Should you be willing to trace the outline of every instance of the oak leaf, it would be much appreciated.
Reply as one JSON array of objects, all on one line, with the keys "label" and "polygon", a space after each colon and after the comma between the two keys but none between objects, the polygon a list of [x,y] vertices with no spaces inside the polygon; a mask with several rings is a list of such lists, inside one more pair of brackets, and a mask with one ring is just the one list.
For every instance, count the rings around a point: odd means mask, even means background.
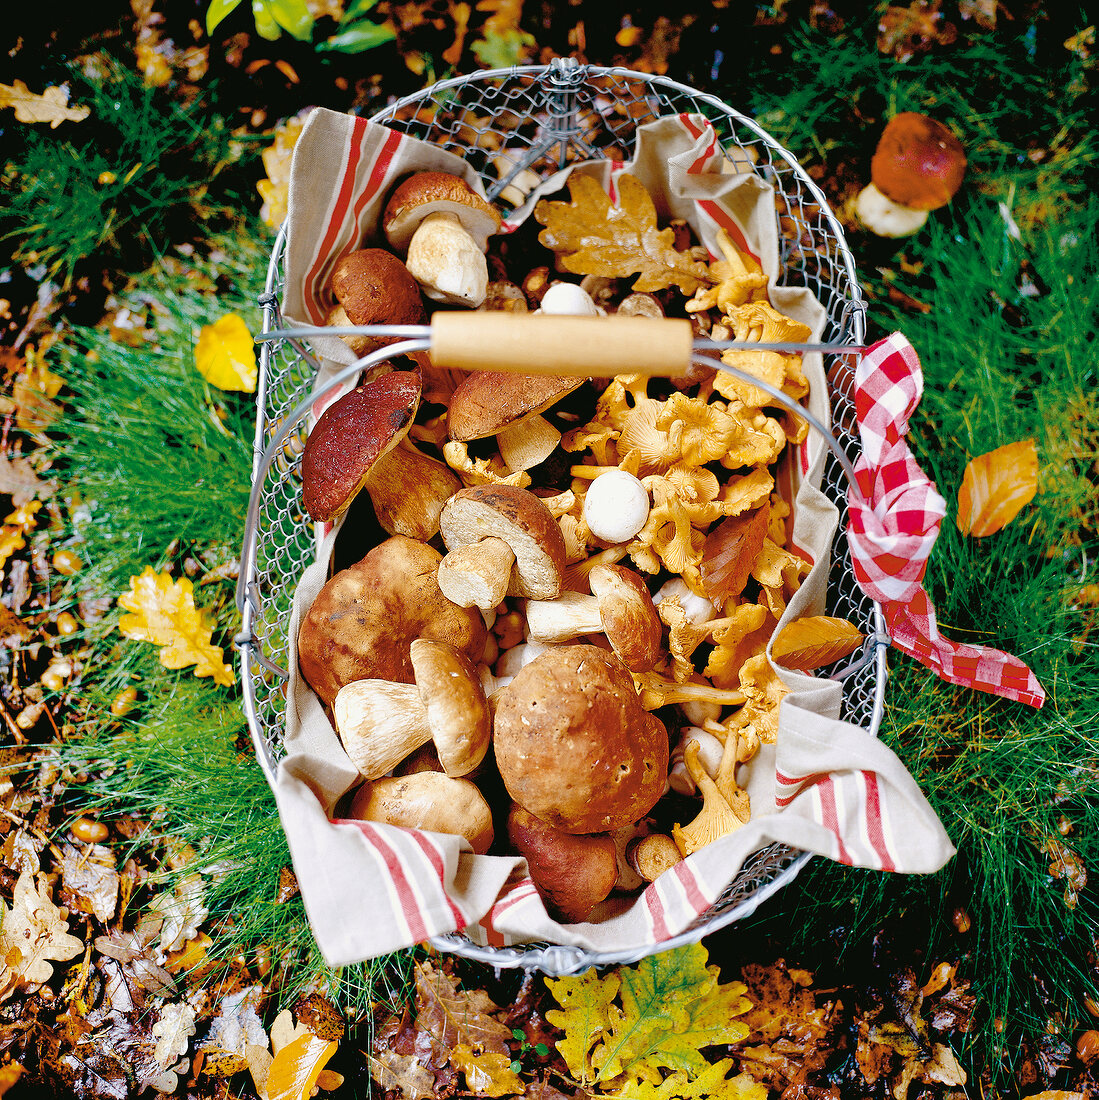
[{"label": "oak leaf", "polygon": [[1038,458],[1034,441],[1029,439],[1009,444],[973,458],[966,467],[958,494],[957,526],[964,536],[983,537],[993,534],[1008,524],[1037,493]]},{"label": "oak leaf", "polygon": [[706,536],[700,568],[706,596],[716,605],[721,606],[729,599],[738,597],[744,589],[767,536],[770,510],[768,504],[751,512],[727,518]]},{"label": "oak leaf", "polygon": [[636,291],[655,291],[675,286],[688,295],[711,281],[707,265],[674,248],[674,229],[657,227],[657,213],[651,197],[640,181],[626,173],[618,179],[619,201],[616,206],[595,179],[574,172],[569,179],[570,202],[542,200],[534,208],[535,219],[545,227],[539,234],[539,241],[558,254],[558,262],[568,272],[616,277],[639,275],[632,287]]},{"label": "oak leaf", "polygon": [[211,642],[213,625],[210,616],[194,607],[192,582],[185,578],[175,582],[168,573],[158,573],[147,565],[141,575],[130,578],[130,590],[118,598],[119,607],[130,613],[120,617],[119,630],[127,638],[150,642],[161,647],[159,657],[161,664],[170,669],[181,669],[195,664],[195,676],[211,676],[216,683],[230,687],[235,681],[235,672],[224,662],[222,649]]},{"label": "oak leaf", "polygon": [[68,91],[62,87],[50,86],[40,95],[31,92],[23,81],[16,79],[12,85],[0,84],[0,108],[13,107],[17,121],[27,123],[49,123],[51,128],[55,128],[65,121],[82,121],[91,113],[88,106],[68,107]]},{"label": "oak leaf", "polygon": [[195,364],[200,373],[210,384],[227,391],[254,392],[257,384],[258,370],[253,338],[245,322],[239,315],[230,313],[211,324],[202,326],[195,350]]},{"label": "oak leaf", "polygon": [[397,1091],[405,1100],[428,1100],[435,1096],[435,1075],[423,1065],[416,1054],[401,1054],[389,1049],[383,1049],[367,1056],[371,1078],[383,1092]]},{"label": "oak leaf", "polygon": [[632,1100],[767,1100],[769,1089],[744,1071],[729,1079],[726,1074],[733,1065],[733,1059],[723,1059],[708,1066],[692,1080],[683,1072],[677,1071],[659,1083],[641,1082],[630,1088],[629,1095]]},{"label": "oak leaf", "polygon": [[777,663],[788,668],[809,671],[837,661],[853,652],[863,641],[865,636],[851,623],[841,618],[821,615],[800,618],[786,625],[776,636],[772,644],[772,655]]},{"label": "oak leaf", "polygon": [[53,974],[53,963],[69,961],[84,949],[83,940],[69,934],[67,922],[49,896],[47,881],[41,874],[37,878],[29,867],[21,873],[15,884],[11,911],[0,899],[0,957],[8,974],[0,985],[0,1001],[21,987],[36,986],[49,981]]},{"label": "oak leaf", "polygon": [[494,1052],[476,1053],[464,1046],[458,1046],[451,1053],[450,1062],[457,1069],[464,1073],[468,1090],[481,1096],[498,1097],[513,1095],[523,1095],[525,1084],[511,1068],[512,1060],[510,1054]]},{"label": "oak leaf", "polygon": [[546,1019],[566,1033],[557,1047],[574,1077],[583,1084],[598,1084],[604,1089],[630,1095],[639,1081],[660,1082],[662,1068],[683,1074],[688,1081],[699,1076],[709,1065],[701,1050],[710,1045],[736,1042],[746,1037],[747,1029],[737,1018],[750,1008],[742,982],[719,984],[719,967],[707,965],[707,950],[699,943],[652,955],[633,967],[620,967],[604,976],[565,977],[545,983],[563,1009],[546,1011]]},{"label": "oak leaf", "polygon": [[301,1035],[277,1051],[268,1070],[265,1086],[268,1100],[308,1100],[324,1067],[336,1051],[338,1044],[334,1041],[325,1041],[310,1033]]}]

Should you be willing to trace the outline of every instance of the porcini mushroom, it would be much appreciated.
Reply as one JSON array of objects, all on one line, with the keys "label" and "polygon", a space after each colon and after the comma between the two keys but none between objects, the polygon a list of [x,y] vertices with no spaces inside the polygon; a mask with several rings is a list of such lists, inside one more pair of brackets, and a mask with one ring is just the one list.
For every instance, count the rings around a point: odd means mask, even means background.
[{"label": "porcini mushroom", "polygon": [[391,247],[405,256],[409,271],[428,297],[447,304],[476,308],[484,301],[487,291],[488,273],[485,255],[488,238],[498,230],[502,220],[498,211],[478,194],[460,177],[448,172],[417,172],[402,182],[391,195],[382,216],[382,228]]},{"label": "porcini mushroom", "polygon": [[871,182],[856,196],[854,209],[858,218],[871,232],[884,237],[902,237],[918,231],[926,221],[928,212],[948,204],[960,188],[966,169],[966,156],[961,142],[944,124],[917,112],[902,112],[890,119],[884,129],[871,161]]},{"label": "porcini mushroom", "polygon": [[486,626],[479,610],[458,607],[444,597],[435,578],[442,555],[429,544],[398,534],[375,546],[358,562],[336,573],[321,589],[302,620],[298,635],[298,663],[303,676],[325,705],[331,706],[340,687],[355,680],[372,678],[412,684],[414,676],[409,650],[410,641],[420,637],[448,642],[475,662],[484,651]]},{"label": "porcini mushroom", "polygon": [[449,776],[464,776],[476,770],[486,754],[491,736],[491,715],[477,671],[468,657],[447,643],[418,638],[408,646],[415,680],[415,686],[376,679],[362,679],[346,684],[338,691],[333,704],[334,723],[348,756],[365,779],[378,779],[427,742],[433,742],[440,765]]},{"label": "porcini mushroom", "polygon": [[565,565],[565,543],[558,524],[540,499],[526,490],[506,485],[487,485],[465,488],[449,498],[440,515],[440,531],[448,552],[439,568],[439,586],[448,599],[462,607],[496,608],[506,594],[544,598],[559,593]]},{"label": "porcini mushroom", "polygon": [[532,641],[544,644],[560,643],[587,634],[604,633],[614,651],[631,670],[643,672],[653,668],[659,658],[662,626],[650,593],[641,575],[626,566],[605,564],[594,567],[587,576],[592,595],[569,591],[552,600],[529,599],[526,604],[527,634]]},{"label": "porcini mushroom", "polygon": [[447,428],[451,440],[464,443],[494,436],[503,462],[512,471],[527,470],[544,461],[556,448],[562,435],[542,414],[584,384],[587,379],[548,375],[530,375],[479,370],[470,374],[456,388],[448,405]]},{"label": "porcini mushroom", "polygon": [[507,837],[512,848],[526,859],[530,875],[551,916],[569,923],[581,922],[587,919],[597,905],[608,897],[618,881],[618,865],[615,841],[607,834],[571,834],[555,828],[538,818],[523,807],[513,803],[507,817]]},{"label": "porcini mushroom", "polygon": [[[330,288],[336,300],[325,319],[329,325],[372,325],[393,324],[406,325],[423,323],[426,315],[419,285],[400,258],[383,249],[367,248],[354,250],[339,260],[331,275]],[[362,356],[399,338],[359,334],[341,337],[357,355]]]},{"label": "porcini mushroom", "polygon": [[628,670],[616,655],[592,645],[564,645],[551,648],[521,669],[509,684],[496,693],[493,742],[498,771],[511,798],[541,820],[567,833],[609,832],[643,819],[665,790],[669,750],[668,733],[661,722],[641,707]]},{"label": "porcini mushroom", "polygon": [[682,861],[683,857],[673,839],[665,833],[651,833],[644,836],[634,838],[626,847],[626,858],[631,867],[645,882],[652,882],[662,874]]},{"label": "porcini mushroom", "polygon": [[476,785],[468,779],[451,777],[441,772],[423,771],[406,775],[381,778],[365,784],[355,793],[349,811],[349,818],[464,837],[475,854],[484,855],[492,845],[494,834],[491,809]]}]

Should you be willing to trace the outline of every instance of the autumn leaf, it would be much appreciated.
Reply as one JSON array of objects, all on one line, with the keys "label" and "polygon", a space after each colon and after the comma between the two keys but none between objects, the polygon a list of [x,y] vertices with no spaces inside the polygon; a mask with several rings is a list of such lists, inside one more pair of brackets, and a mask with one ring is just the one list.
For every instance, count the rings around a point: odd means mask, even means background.
[{"label": "autumn leaf", "polygon": [[722,605],[728,600],[739,596],[744,589],[767,536],[770,514],[769,505],[764,506],[749,513],[727,518],[706,536],[700,568],[706,596],[716,605]]},{"label": "autumn leaf", "polygon": [[569,178],[570,202],[543,200],[536,205],[533,216],[545,227],[539,234],[539,242],[556,252],[562,268],[574,273],[621,277],[639,274],[632,287],[636,291],[653,291],[675,286],[688,295],[711,281],[708,266],[675,249],[673,229],[658,230],[655,205],[642,183],[628,173],[619,177],[619,205],[614,205],[595,179],[574,173]]},{"label": "autumn leaf", "polygon": [[998,531],[1008,524],[1037,493],[1038,458],[1034,441],[1029,439],[1003,446],[974,458],[967,464],[958,494],[957,525],[962,534],[974,537],[985,537]]},{"label": "autumn leaf", "polygon": [[236,314],[227,314],[214,323],[202,327],[195,351],[196,366],[200,373],[210,384],[227,391],[254,392],[257,384],[258,369],[252,336],[242,318]]},{"label": "autumn leaf", "polygon": [[12,85],[0,84],[0,108],[13,107],[17,121],[27,123],[48,123],[54,129],[65,121],[79,122],[88,117],[90,110],[88,106],[68,107],[68,92],[64,87],[50,86],[40,95],[31,92],[22,80],[16,79]]},{"label": "autumn leaf", "polygon": [[285,221],[288,211],[288,196],[290,172],[293,150],[304,126],[304,115],[299,115],[280,123],[276,128],[274,142],[260,155],[268,178],[259,180],[256,185],[263,202],[260,215],[265,224],[276,229]]},{"label": "autumn leaf", "polygon": [[702,1074],[709,1064],[700,1051],[710,1045],[736,1042],[744,1038],[748,1030],[737,1018],[750,1008],[742,982],[719,984],[719,968],[707,965],[707,950],[697,943],[648,957],[633,967],[621,967],[604,976],[588,974],[546,981],[561,1010],[547,1010],[546,1019],[566,1033],[557,1047],[573,1075],[582,1082],[613,1090],[621,1085],[629,1091],[640,1080],[659,1081],[661,1068],[683,1074],[688,1081]]},{"label": "autumn leaf", "polygon": [[510,1029],[490,1014],[498,1008],[484,990],[460,990],[454,978],[425,961],[416,964],[415,971],[416,996],[418,1009],[417,1026],[431,1034],[445,1049],[453,1050],[461,1046],[480,1053],[487,1052],[510,1054],[508,1041],[511,1037]]},{"label": "autumn leaf", "polygon": [[864,641],[864,635],[847,620],[829,616],[809,616],[792,621],[776,635],[772,644],[772,655],[777,663],[787,668],[809,671],[837,661],[853,652]]},{"label": "autumn leaf", "polygon": [[117,599],[119,606],[129,613],[119,619],[119,630],[125,637],[161,646],[159,657],[161,664],[170,669],[179,669],[194,664],[196,676],[211,676],[216,683],[230,687],[235,681],[235,673],[223,660],[223,650],[211,642],[213,624],[207,614],[196,609],[193,599],[193,585],[189,579],[174,581],[168,573],[156,573],[149,565],[139,577],[130,577],[130,590]]},{"label": "autumn leaf", "polygon": [[511,1068],[512,1059],[510,1055],[496,1052],[476,1053],[463,1045],[452,1050],[450,1061],[454,1067],[464,1073],[468,1090],[477,1094],[490,1097],[499,1097],[511,1095],[523,1095],[525,1084]]},{"label": "autumn leaf", "polygon": [[40,874],[37,878],[29,867],[21,873],[15,884],[11,911],[0,901],[0,972],[7,970],[7,975],[0,983],[0,1000],[6,999],[18,988],[49,982],[53,974],[53,963],[71,960],[84,949],[84,941],[68,933],[68,924],[49,896],[46,878]]},{"label": "autumn leaf", "polygon": [[766,1100],[769,1095],[768,1088],[743,1071],[730,1079],[725,1076],[733,1064],[733,1059],[723,1059],[719,1062],[708,1065],[693,1081],[684,1072],[675,1072],[660,1082],[639,1082],[629,1088],[629,1100]]},{"label": "autumn leaf", "polygon": [[336,1051],[338,1044],[334,1041],[321,1040],[309,1032],[299,1036],[278,1051],[272,1060],[266,1079],[266,1089],[268,1100],[308,1100],[324,1067]]}]

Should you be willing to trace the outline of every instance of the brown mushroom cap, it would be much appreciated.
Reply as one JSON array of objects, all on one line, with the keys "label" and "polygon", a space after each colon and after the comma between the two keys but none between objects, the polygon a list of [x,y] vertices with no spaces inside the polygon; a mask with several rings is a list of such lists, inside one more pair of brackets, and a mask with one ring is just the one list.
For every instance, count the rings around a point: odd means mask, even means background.
[{"label": "brown mushroom cap", "polygon": [[949,203],[961,185],[966,169],[966,155],[961,142],[945,125],[925,115],[915,112],[902,112],[891,118],[885,127],[871,162],[871,179],[878,190],[893,202],[917,210],[932,210]]},{"label": "brown mushroom cap", "polygon": [[542,500],[527,490],[508,485],[487,484],[462,489],[448,500],[440,516],[440,532],[449,551],[469,546],[489,537],[500,538],[510,546],[515,558],[508,589],[509,594],[549,600],[559,593],[566,562],[566,548],[560,527]]},{"label": "brown mushroom cap", "polygon": [[598,564],[589,571],[589,585],[592,593],[598,600],[603,629],[614,650],[631,670],[642,672],[653,669],[661,655],[662,623],[649,590],[640,574],[627,567],[611,564]]},{"label": "brown mushroom cap", "polygon": [[405,775],[381,778],[360,787],[352,801],[348,817],[403,827],[463,836],[476,854],[486,854],[491,846],[494,837],[491,809],[476,785],[468,779],[450,777],[440,772],[423,771]]},{"label": "brown mushroom cap", "polygon": [[424,219],[434,213],[446,213],[455,215],[483,252],[487,247],[487,238],[499,229],[502,220],[499,211],[476,193],[464,179],[449,173],[433,171],[414,173],[398,185],[388,200],[382,216],[382,226],[389,244],[400,252],[406,251],[415,231]]},{"label": "brown mushroom cap", "polygon": [[499,772],[511,798],[545,822],[567,833],[609,832],[642,819],[666,788],[669,752],[668,733],[661,722],[642,708],[631,675],[618,657],[596,646],[569,645],[551,648],[521,669],[511,682],[495,693],[494,749]]},{"label": "brown mushroom cap", "polygon": [[551,916],[571,923],[586,920],[595,907],[611,893],[618,879],[616,844],[607,834],[582,835],[565,833],[540,820],[523,807],[513,803],[507,818],[507,837],[512,848],[526,859],[531,877]]},{"label": "brown mushroom cap", "polygon": [[585,383],[587,379],[545,375],[529,375],[490,371],[480,371],[469,374],[456,388],[448,406],[447,423],[449,437],[461,443],[498,434],[509,425],[546,410]]},{"label": "brown mushroom cap", "polygon": [[410,644],[410,654],[417,690],[426,710],[427,720],[441,767],[449,776],[464,776],[475,770],[485,757],[490,743],[492,721],[488,703],[475,665],[466,655],[447,643],[420,638]]},{"label": "brown mushroom cap", "polygon": [[330,405],[322,414],[306,440],[301,463],[304,506],[311,518],[319,522],[331,520],[343,513],[364,485],[376,463],[408,433],[419,405],[421,381],[418,371],[390,371],[362,384]]},{"label": "brown mushroom cap", "polygon": [[448,601],[439,590],[436,575],[441,555],[428,544],[397,535],[377,545],[357,563],[335,574],[321,589],[301,623],[298,638],[298,662],[303,676],[324,703],[330,706],[342,685],[361,679],[373,678],[412,684],[414,675],[409,649],[412,640],[422,637],[447,642],[476,661],[483,651],[486,629],[480,610],[460,608]]},{"label": "brown mushroom cap", "polygon": [[[330,288],[350,324],[356,325],[387,324],[422,324],[427,317],[419,285],[400,258],[383,249],[368,248],[353,251],[339,260],[331,277]],[[355,339],[355,348],[360,355],[401,337],[387,338],[362,336]],[[339,314],[330,312],[328,319],[329,323],[343,322]]]}]

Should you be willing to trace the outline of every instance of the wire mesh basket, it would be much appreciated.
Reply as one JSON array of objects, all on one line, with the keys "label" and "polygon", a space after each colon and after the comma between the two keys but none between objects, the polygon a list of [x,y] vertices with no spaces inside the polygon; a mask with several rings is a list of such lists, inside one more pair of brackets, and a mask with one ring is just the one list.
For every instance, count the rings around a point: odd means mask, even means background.
[{"label": "wire mesh basket", "polygon": [[[623,69],[586,66],[560,58],[549,65],[486,71],[442,82],[392,104],[372,120],[458,154],[480,175],[487,197],[504,211],[514,207],[512,185],[526,172],[543,179],[574,162],[598,158],[629,160],[637,126],[671,114],[702,114],[712,123],[726,157],[752,161],[754,171],[772,185],[780,244],[779,284],[810,288],[827,312],[823,341],[858,348],[864,340],[865,306],[842,230],[821,191],[792,157],[753,121],[716,98],[665,78]],[[286,231],[276,238],[262,300],[263,317],[252,494],[243,547],[238,597],[243,627],[236,641],[241,657],[244,706],[260,765],[272,785],[281,756],[290,646],[287,628],[295,587],[316,551],[314,529],[301,507],[300,457],[308,431],[318,362],[308,343],[308,330],[283,329],[280,309]],[[851,659],[816,674],[842,680],[843,718],[877,734],[883,706],[886,637],[879,607],[857,587],[846,541],[846,492],[859,445],[847,359],[838,355],[828,372],[832,427],[822,489],[840,510],[826,613],[850,620],[868,637],[864,648]],[[719,899],[682,934],[656,946],[661,950],[696,940],[752,913],[768,897],[794,878],[811,856],[779,843],[756,852]],[[592,953],[559,944],[539,943],[487,948],[456,932],[430,941],[439,949],[500,967],[516,966],[558,975],[597,965],[634,962],[650,951]]]}]

